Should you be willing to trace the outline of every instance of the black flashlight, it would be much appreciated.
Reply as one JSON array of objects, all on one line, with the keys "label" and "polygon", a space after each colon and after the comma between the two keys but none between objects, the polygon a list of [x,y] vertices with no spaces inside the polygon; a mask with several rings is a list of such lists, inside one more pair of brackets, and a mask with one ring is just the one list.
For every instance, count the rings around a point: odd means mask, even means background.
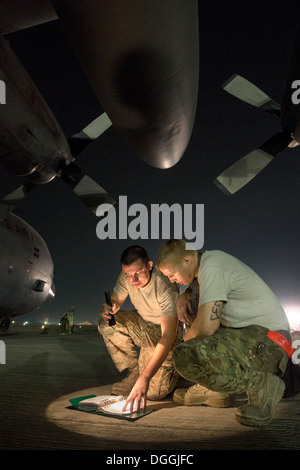
[{"label": "black flashlight", "polygon": [[[111,298],[110,294],[110,291],[105,291],[105,296],[106,302],[111,308],[112,306]],[[115,315],[111,315],[111,318],[109,320],[109,326],[114,326],[116,323],[114,316]]]}]

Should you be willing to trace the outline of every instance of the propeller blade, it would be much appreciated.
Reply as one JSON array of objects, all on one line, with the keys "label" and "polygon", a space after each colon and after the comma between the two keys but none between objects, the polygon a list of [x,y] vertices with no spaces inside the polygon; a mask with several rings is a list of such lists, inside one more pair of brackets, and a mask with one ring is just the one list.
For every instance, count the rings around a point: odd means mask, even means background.
[{"label": "propeller blade", "polygon": [[82,134],[83,133],[93,140],[97,139],[100,135],[104,133],[112,124],[111,120],[109,118],[106,113],[103,113],[89,124],[82,130]]},{"label": "propeller blade", "polygon": [[74,192],[81,200],[92,212],[96,214],[96,210],[99,205],[103,203],[107,203],[112,205],[116,205],[116,201],[108,194],[106,190],[102,187],[95,181],[83,173],[81,169],[75,164],[71,163],[62,171],[61,175],[61,179],[67,183],[72,188]]},{"label": "propeller blade", "polygon": [[231,195],[235,193],[248,183],[261,171],[272,161],[273,157],[260,149],[256,149],[243,157],[218,176],[214,182],[217,187],[226,195]]},{"label": "propeller blade", "polygon": [[68,142],[72,155],[76,158],[85,148],[85,147],[95,140],[107,130],[112,124],[112,123],[106,113],[104,113],[94,120],[80,132],[68,138]]},{"label": "propeller blade", "polygon": [[72,189],[75,193],[88,208],[95,214],[96,214],[97,207],[101,204],[106,203],[113,205],[117,202],[97,183],[92,179],[86,175],[84,175],[80,182]]},{"label": "propeller blade", "polygon": [[243,101],[244,101],[253,106],[260,108],[277,116],[280,117],[280,105],[274,101],[265,93],[256,86],[241,76],[236,74],[228,79],[222,86],[223,89],[232,95]]},{"label": "propeller blade", "polygon": [[24,200],[29,191],[31,191],[36,185],[30,182],[28,182],[23,185],[19,187],[12,192],[0,201],[0,220],[3,220],[6,216],[6,215],[14,210],[14,208]]},{"label": "propeller blade", "polygon": [[273,157],[279,153],[287,147],[291,139],[286,133],[277,133],[260,147],[250,152],[232,165],[217,177],[214,183],[224,194],[231,195],[237,192],[248,183],[264,169],[273,159]]}]

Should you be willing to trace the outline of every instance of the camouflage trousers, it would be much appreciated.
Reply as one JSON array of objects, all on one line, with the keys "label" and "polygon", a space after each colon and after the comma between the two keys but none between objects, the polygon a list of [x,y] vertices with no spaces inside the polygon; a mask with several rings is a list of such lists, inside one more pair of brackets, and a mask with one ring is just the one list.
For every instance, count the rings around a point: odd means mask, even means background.
[{"label": "camouflage trousers", "polygon": [[243,393],[250,389],[255,382],[257,376],[262,372],[271,372],[283,376],[287,363],[287,355],[280,347],[267,337],[268,329],[258,326],[250,326],[242,328],[220,328],[211,336],[194,338],[178,345],[173,352],[173,360],[177,371],[186,379],[200,384],[211,390],[218,392],[237,393]]},{"label": "camouflage trousers", "polygon": [[[115,314],[116,326],[110,327],[107,323],[100,319],[98,327],[98,332],[102,335],[108,351],[116,367],[120,372],[126,369],[132,370],[138,368],[139,374],[143,371],[153,354],[155,348],[161,337],[161,326],[146,321],[135,311],[130,311],[120,310]],[[172,360],[173,347],[162,365],[150,381],[147,395],[147,399],[154,400],[160,399],[166,396],[174,390],[178,379],[178,374],[175,369]],[[182,328],[179,326],[177,338],[174,344],[174,348],[182,339]]]}]

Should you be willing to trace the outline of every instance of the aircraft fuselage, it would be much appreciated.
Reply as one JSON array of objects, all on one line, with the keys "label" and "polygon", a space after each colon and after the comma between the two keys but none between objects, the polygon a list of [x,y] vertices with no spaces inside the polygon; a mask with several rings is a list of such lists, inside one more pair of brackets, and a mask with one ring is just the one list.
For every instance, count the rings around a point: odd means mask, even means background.
[{"label": "aircraft fuselage", "polygon": [[14,214],[10,213],[7,217],[0,221],[0,332],[6,330],[9,323],[9,318],[34,311],[53,298],[55,294],[55,290],[53,282],[53,262],[47,246],[41,236],[28,224]]}]

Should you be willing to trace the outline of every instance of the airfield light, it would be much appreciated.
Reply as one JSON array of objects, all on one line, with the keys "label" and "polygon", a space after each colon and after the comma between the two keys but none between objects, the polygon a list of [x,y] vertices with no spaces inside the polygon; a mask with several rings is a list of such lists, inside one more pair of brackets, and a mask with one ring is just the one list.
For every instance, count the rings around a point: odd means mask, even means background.
[{"label": "airfield light", "polygon": [[300,305],[289,305],[284,307],[285,312],[289,321],[291,329],[299,329],[300,331]]}]

